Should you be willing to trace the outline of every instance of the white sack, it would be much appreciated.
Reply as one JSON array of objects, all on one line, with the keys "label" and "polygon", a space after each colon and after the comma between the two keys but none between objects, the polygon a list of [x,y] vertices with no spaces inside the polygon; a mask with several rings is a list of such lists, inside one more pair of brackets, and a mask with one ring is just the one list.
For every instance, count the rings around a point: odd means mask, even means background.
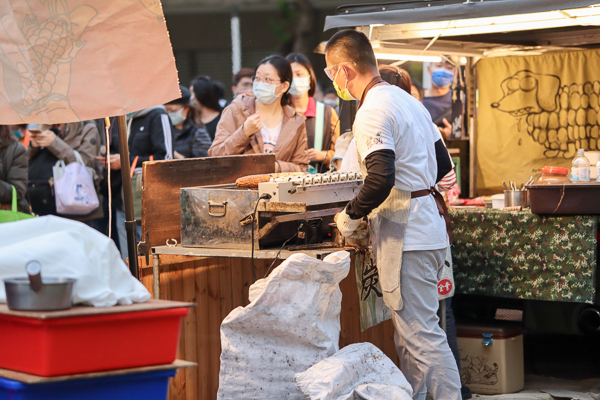
[{"label": "white sack", "polygon": [[[0,280],[11,277],[27,277],[24,266],[31,260],[38,260],[42,266],[42,276],[68,277],[77,279],[74,289],[73,304],[93,305],[99,307],[113,306],[117,304],[125,305],[148,301],[151,296],[144,286],[132,276],[126,264],[122,261],[119,251],[112,240],[83,223],[53,216],[47,216],[8,223],[0,224]],[[5,285],[0,283],[0,302],[6,302]]]},{"label": "white sack", "polygon": [[303,372],[295,375],[294,380],[308,400],[351,400],[355,399],[376,400],[411,400],[413,393],[412,388],[400,370],[384,353],[371,343],[358,343],[347,346],[332,356],[320,362]]},{"label": "white sack", "polygon": [[348,275],[350,264],[349,252],[342,251],[331,254],[321,261],[303,254],[296,254],[287,259],[266,278],[258,281],[250,287],[250,304],[245,307],[238,307],[227,316],[221,326],[221,341],[222,347],[218,399],[222,400],[239,399],[267,399],[306,400],[304,396],[294,383],[293,378],[296,373],[303,371],[323,359],[335,353],[339,349],[340,319],[342,295],[338,283]]}]

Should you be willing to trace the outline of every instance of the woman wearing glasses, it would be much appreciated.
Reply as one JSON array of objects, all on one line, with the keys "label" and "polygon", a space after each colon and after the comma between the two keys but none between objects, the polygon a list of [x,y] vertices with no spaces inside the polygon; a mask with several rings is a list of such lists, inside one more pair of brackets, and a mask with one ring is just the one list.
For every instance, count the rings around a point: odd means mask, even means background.
[{"label": "woman wearing glasses", "polygon": [[304,117],[297,113],[291,105],[291,99],[288,91],[292,83],[293,75],[290,63],[281,56],[269,56],[259,63],[253,79],[253,94],[244,94],[239,96],[224,110],[216,131],[215,139],[209,151],[209,156],[220,156],[256,153],[274,153],[276,157],[275,172],[295,172],[306,171],[309,161]]}]

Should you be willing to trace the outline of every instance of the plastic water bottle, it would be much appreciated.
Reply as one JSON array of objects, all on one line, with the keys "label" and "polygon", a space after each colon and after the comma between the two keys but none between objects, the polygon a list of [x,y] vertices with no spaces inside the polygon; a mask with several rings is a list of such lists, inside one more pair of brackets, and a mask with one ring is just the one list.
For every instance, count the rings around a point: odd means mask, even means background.
[{"label": "plastic water bottle", "polygon": [[600,182],[600,161],[598,161],[598,163],[596,165],[596,182]]},{"label": "plastic water bottle", "polygon": [[585,157],[583,149],[578,149],[577,156],[573,159],[572,164],[570,181],[574,182],[590,182],[590,164],[589,160]]}]

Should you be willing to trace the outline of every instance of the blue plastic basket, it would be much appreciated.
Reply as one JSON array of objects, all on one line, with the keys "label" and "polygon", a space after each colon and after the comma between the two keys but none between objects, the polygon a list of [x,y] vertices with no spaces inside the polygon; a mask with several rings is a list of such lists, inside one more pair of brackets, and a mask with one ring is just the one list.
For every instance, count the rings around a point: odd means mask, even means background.
[{"label": "blue plastic basket", "polygon": [[0,400],[117,400],[163,400],[167,399],[169,378],[175,375],[176,369],[170,370],[84,379],[79,379],[47,383],[28,384],[0,377]]}]

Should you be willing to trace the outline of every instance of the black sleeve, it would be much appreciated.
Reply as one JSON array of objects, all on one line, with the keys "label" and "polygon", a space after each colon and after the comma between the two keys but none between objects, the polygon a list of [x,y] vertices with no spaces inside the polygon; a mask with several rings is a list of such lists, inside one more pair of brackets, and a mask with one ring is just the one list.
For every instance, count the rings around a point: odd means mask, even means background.
[{"label": "black sleeve", "polygon": [[[154,161],[162,160],[166,159],[167,152],[166,145],[166,138],[167,136],[171,137],[171,126],[165,111],[155,112],[153,110],[152,115],[147,115],[150,119],[149,134],[148,138],[151,142],[150,146],[152,150],[151,151]],[[150,154],[144,156],[140,155],[136,167],[141,167],[142,163],[150,160]],[[172,147],[171,152],[172,154]]]},{"label": "black sleeve", "polygon": [[375,151],[365,158],[365,164],[368,175],[364,180],[362,188],[356,198],[349,202],[346,208],[346,212],[351,219],[358,219],[368,215],[374,209],[381,205],[389,195],[395,183],[395,155],[394,151],[388,149]]},{"label": "black sleeve", "polygon": [[442,138],[435,143],[435,150],[437,165],[437,171],[436,184],[448,173],[452,170],[451,159],[447,149],[444,144]]}]

